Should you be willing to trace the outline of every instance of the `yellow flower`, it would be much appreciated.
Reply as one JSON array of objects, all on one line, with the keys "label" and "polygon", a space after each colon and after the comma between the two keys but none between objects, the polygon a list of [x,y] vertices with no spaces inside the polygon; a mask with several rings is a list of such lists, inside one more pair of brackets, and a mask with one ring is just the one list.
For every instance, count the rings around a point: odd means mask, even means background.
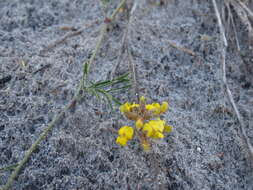
[{"label": "yellow flower", "polygon": [[124,126],[120,128],[118,132],[119,135],[117,139],[116,138],[116,143],[121,144],[119,145],[124,146],[126,145],[128,141],[132,139],[134,134],[134,129],[132,127],[128,126]]},{"label": "yellow flower", "polygon": [[134,103],[130,106],[130,110],[136,107],[139,107],[139,104],[137,104]]},{"label": "yellow flower", "polygon": [[145,123],[143,129],[141,130],[146,133],[147,137],[156,138],[164,138],[163,132],[164,130],[165,125],[165,121],[159,119],[157,120],[152,120],[147,123]]},{"label": "yellow flower", "polygon": [[173,128],[173,127],[169,125],[165,125],[164,128],[164,132],[168,133],[172,132]]},{"label": "yellow flower", "polygon": [[124,126],[120,128],[118,132],[120,136],[123,136],[129,140],[132,139],[134,132],[133,128],[129,126]]},{"label": "yellow flower", "polygon": [[153,114],[158,115],[167,111],[168,109],[168,104],[167,102],[163,102],[161,106],[159,103],[157,103],[147,104],[146,107],[147,110],[152,112]]},{"label": "yellow flower", "polygon": [[159,109],[160,109],[160,104],[158,103],[151,103],[153,104],[148,104],[146,105],[146,109],[150,111],[150,110]]},{"label": "yellow flower", "polygon": [[155,114],[159,114],[160,112],[160,107],[161,107],[159,103],[151,103],[153,104],[148,104],[146,105],[146,109],[149,111],[151,111]]},{"label": "yellow flower", "polygon": [[130,103],[126,102],[126,103],[120,106],[120,110],[122,113],[126,112],[130,110]]},{"label": "yellow flower", "polygon": [[132,111],[133,108],[138,107],[139,107],[139,104],[134,104],[136,103],[131,104],[128,102],[120,106],[120,111],[123,113]]},{"label": "yellow flower", "polygon": [[167,102],[163,102],[161,106],[160,111],[163,113],[167,111],[168,109],[168,103]]},{"label": "yellow flower", "polygon": [[140,105],[144,105],[144,108],[146,103],[146,98],[143,96],[141,96],[140,99],[139,103],[140,101]]},{"label": "yellow flower", "polygon": [[146,100],[147,99],[143,96],[140,97],[140,102],[145,102]]},{"label": "yellow flower", "polygon": [[116,143],[122,145],[120,146],[125,146],[126,145],[128,140],[126,138],[119,136],[118,136],[116,140]]},{"label": "yellow flower", "polygon": [[150,144],[146,142],[144,142],[143,141],[142,146],[145,152],[146,151],[150,150]]},{"label": "yellow flower", "polygon": [[[127,119],[135,121],[135,128],[128,126],[124,126],[119,129],[118,133],[119,135],[116,140],[116,143],[122,146],[126,146],[129,140],[133,139],[135,129],[140,140],[142,146],[145,151],[150,150],[151,146],[151,142],[149,141],[151,138],[155,139],[159,139],[164,138],[164,133],[170,133],[172,130],[172,126],[167,125],[165,121],[160,119],[159,116],[167,111],[169,106],[167,102],[159,103],[155,102],[151,104],[146,104],[146,99],[143,95],[139,100],[139,104],[126,102],[126,103],[120,106],[120,110],[124,115]],[[153,118],[157,118],[159,119],[149,120]]]},{"label": "yellow flower", "polygon": [[143,123],[142,119],[138,119],[135,124],[137,129],[140,130],[142,128],[143,124]]}]

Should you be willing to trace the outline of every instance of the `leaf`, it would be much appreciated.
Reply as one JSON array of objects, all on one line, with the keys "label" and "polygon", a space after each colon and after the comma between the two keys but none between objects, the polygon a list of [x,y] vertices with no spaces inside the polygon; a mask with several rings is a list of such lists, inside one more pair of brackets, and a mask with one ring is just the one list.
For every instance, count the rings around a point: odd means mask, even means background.
[{"label": "leaf", "polygon": [[126,73],[114,79],[115,80],[127,79],[130,80],[127,78],[129,75],[129,73]]},{"label": "leaf", "polygon": [[128,83],[129,81],[129,79],[120,79],[122,80],[113,81],[111,85],[113,85],[121,83]]},{"label": "leaf", "polygon": [[106,98],[111,109],[113,110],[112,101],[112,96],[105,91],[101,89],[97,89],[97,91],[104,95]]},{"label": "leaf", "polygon": [[91,87],[90,85],[90,88],[98,88],[99,87],[100,88],[111,85],[111,81],[109,80],[105,80],[107,81],[98,82],[94,83]]},{"label": "leaf", "polygon": [[129,74],[130,73],[125,73],[127,74],[124,74],[114,79],[111,80],[99,81],[91,84],[93,85],[89,86],[89,88],[103,88],[111,86],[116,84],[123,83],[127,83],[131,80],[128,78],[127,78]]},{"label": "leaf", "polygon": [[11,165],[0,168],[0,171],[6,171],[15,169],[19,164],[14,164],[12,165]]},{"label": "leaf", "polygon": [[90,66],[88,62],[85,62],[83,66],[83,75],[82,79],[83,81],[83,87],[86,86],[87,87],[89,81],[88,81],[89,67]]},{"label": "leaf", "polygon": [[[130,79],[128,78],[129,74],[130,73],[126,73],[124,74],[111,80],[100,81],[96,82],[89,81],[90,85],[90,86],[86,88],[87,91],[95,96],[97,97],[95,98],[101,99],[100,94],[104,96],[106,99],[111,109],[113,109],[113,105],[112,102],[113,102],[118,105],[121,105],[121,102],[112,96],[110,93],[113,92],[119,91],[131,87],[130,83],[129,85]],[[116,84],[122,84],[121,87],[117,87],[106,90],[104,89],[109,87]],[[85,63],[84,69],[84,73],[87,72],[88,72],[88,63]]]},{"label": "leaf", "polygon": [[89,66],[88,62],[85,62],[83,69],[83,71],[84,75],[88,75],[89,67]]},{"label": "leaf", "polygon": [[112,99],[116,104],[121,105],[123,104],[118,100],[112,96]]},{"label": "leaf", "polygon": [[113,92],[118,91],[132,87],[130,86],[132,85],[127,85],[122,87],[116,88],[115,88],[105,91],[107,92],[110,93],[108,92]]},{"label": "leaf", "polygon": [[91,93],[96,96],[97,99],[100,100],[101,100],[101,98],[99,94],[97,93],[95,89],[91,88],[90,90],[89,88],[90,93]]},{"label": "leaf", "polygon": [[94,84],[89,87],[91,88],[103,88],[111,86],[117,84],[126,82],[130,82],[129,81],[128,79],[122,79],[119,81],[108,80],[104,81],[95,83]]}]

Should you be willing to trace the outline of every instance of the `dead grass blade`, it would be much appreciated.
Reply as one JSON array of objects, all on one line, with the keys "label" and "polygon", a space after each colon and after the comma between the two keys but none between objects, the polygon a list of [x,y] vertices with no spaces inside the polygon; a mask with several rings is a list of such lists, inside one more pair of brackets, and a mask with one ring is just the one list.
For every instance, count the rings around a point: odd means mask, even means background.
[{"label": "dead grass blade", "polygon": [[252,165],[253,167],[253,148],[248,137],[247,137],[245,128],[245,124],[238,109],[233,97],[230,89],[227,83],[226,72],[226,56],[227,42],[224,29],[223,26],[220,15],[217,5],[216,0],[212,0],[212,2],[215,12],[218,22],[219,29],[221,34],[221,60],[223,77],[222,78],[223,80],[223,84],[227,94],[229,100],[234,110],[240,125],[240,130],[243,142],[248,150],[249,156],[249,161]]},{"label": "dead grass blade", "polygon": [[[249,43],[249,47],[251,47],[252,49],[253,43],[253,29],[248,15],[251,15],[252,13],[248,8],[246,9],[244,8],[247,6],[240,1],[238,1],[232,0],[234,1],[230,1],[230,3],[233,7],[233,8],[235,11],[237,15],[240,19],[243,25],[247,28],[248,32]],[[247,13],[249,12],[250,14]]]}]

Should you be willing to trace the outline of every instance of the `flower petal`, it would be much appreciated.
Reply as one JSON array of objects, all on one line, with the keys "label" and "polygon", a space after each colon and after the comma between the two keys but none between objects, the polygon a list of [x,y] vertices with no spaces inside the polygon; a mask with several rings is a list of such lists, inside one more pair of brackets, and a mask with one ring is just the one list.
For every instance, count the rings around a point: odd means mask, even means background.
[{"label": "flower petal", "polygon": [[148,137],[155,138],[164,138],[163,131],[164,133],[165,122],[164,120],[158,119],[156,120],[152,120],[144,124],[143,128],[142,129],[143,133],[144,131]]},{"label": "flower petal", "polygon": [[135,124],[137,129],[140,130],[143,126],[143,121],[140,119],[138,119]]},{"label": "flower petal", "polygon": [[163,134],[159,132],[155,132],[153,136],[151,137],[154,138],[164,138],[164,135]]},{"label": "flower petal", "polygon": [[167,111],[169,106],[167,102],[163,102],[161,106],[160,111],[163,113]]},{"label": "flower petal", "polygon": [[168,133],[172,132],[173,128],[173,127],[169,125],[165,125],[164,130],[164,132]]},{"label": "flower petal", "polygon": [[134,130],[132,127],[128,126],[124,126],[120,128],[118,132],[120,136],[126,138],[128,140],[132,139],[133,138]]},{"label": "flower petal", "polygon": [[116,140],[116,143],[122,146],[126,146],[128,140],[124,137],[120,136],[118,136]]},{"label": "flower petal", "polygon": [[150,122],[146,123],[145,123],[143,128],[142,129],[143,133],[144,131],[148,137],[152,137],[153,132],[153,128],[151,124],[150,123]]}]

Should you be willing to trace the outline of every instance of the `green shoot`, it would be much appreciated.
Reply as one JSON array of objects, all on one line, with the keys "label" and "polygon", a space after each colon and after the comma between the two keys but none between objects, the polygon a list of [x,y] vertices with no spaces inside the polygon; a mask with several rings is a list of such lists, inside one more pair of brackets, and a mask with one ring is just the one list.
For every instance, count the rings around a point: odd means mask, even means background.
[{"label": "green shoot", "polygon": [[[121,91],[131,87],[130,83],[129,74],[129,72],[111,80],[100,81],[96,82],[95,83],[91,81],[87,81],[87,78],[85,84],[89,84],[89,86],[83,88],[87,91],[87,92],[93,95],[98,99],[101,100],[101,94],[106,100],[112,110],[113,108],[113,102],[118,105],[121,105],[121,102],[114,97],[113,97],[112,93],[115,92]],[[84,69],[84,75],[86,70],[87,69]],[[116,85],[117,85],[117,87],[113,87]],[[86,68],[86,67],[87,66],[83,67]]]},{"label": "green shoot", "polygon": [[6,171],[15,169],[18,165],[19,164],[14,164],[0,168],[0,173],[2,171]]}]

